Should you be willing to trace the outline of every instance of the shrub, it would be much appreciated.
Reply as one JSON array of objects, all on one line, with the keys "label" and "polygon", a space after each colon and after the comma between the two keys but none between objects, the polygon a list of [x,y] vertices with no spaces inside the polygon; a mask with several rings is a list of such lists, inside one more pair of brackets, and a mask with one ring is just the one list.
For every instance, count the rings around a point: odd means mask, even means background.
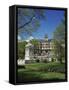
[{"label": "shrub", "polygon": [[51,61],[54,62],[57,60],[53,58],[52,57]]},{"label": "shrub", "polygon": [[38,69],[39,71],[50,72],[54,72],[65,73],[65,66],[61,64],[56,64],[58,65],[49,65],[41,67]]},{"label": "shrub", "polygon": [[51,61],[54,62],[54,58],[53,57]]},{"label": "shrub", "polygon": [[21,68],[25,69],[26,68],[25,65],[18,65],[18,69],[22,69]]},{"label": "shrub", "polygon": [[38,63],[41,61],[38,59],[35,61]]},{"label": "shrub", "polygon": [[46,59],[42,61],[45,63],[48,63],[48,60]]},{"label": "shrub", "polygon": [[35,60],[32,59],[31,61],[30,59],[30,63],[35,63]]}]

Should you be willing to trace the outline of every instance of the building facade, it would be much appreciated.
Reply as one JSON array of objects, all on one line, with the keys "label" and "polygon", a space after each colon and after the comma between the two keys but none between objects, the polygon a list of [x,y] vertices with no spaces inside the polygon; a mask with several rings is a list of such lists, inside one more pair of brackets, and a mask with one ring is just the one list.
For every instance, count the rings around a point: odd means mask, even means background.
[{"label": "building facade", "polygon": [[[53,39],[44,38],[46,39],[41,39],[37,40],[39,44],[37,45],[32,44],[30,40],[29,40],[25,46],[25,56],[23,60],[22,58],[22,62],[19,58],[18,61],[18,65],[23,64],[21,63],[28,63],[37,61],[42,62],[49,62],[54,60],[58,62],[57,58],[55,58],[55,55],[53,50],[55,49],[53,48],[56,48],[55,44],[53,43]],[[65,48],[65,44],[62,44],[62,47]],[[22,43],[25,41],[21,41],[18,43]],[[58,54],[59,54],[59,53],[58,52]],[[23,62],[23,61],[24,61],[25,62]]]},{"label": "building facade", "polygon": [[46,39],[39,40],[39,45],[36,47],[34,47],[34,56],[35,60],[38,59],[41,61],[43,60],[50,61],[51,61],[54,55],[53,50],[55,46],[54,45],[52,42],[52,39],[50,39],[46,38]]}]

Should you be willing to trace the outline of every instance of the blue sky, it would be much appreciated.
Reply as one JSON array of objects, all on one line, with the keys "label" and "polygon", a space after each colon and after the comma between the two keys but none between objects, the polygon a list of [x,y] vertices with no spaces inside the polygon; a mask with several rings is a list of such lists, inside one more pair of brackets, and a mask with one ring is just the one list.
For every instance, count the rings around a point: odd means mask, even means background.
[{"label": "blue sky", "polygon": [[[32,36],[35,38],[39,39],[43,39],[45,35],[46,34],[47,34],[49,39],[51,39],[53,35],[53,33],[58,25],[62,22],[61,21],[64,17],[64,11],[62,10],[46,10],[45,15],[46,15],[46,19],[45,20],[41,20],[40,22],[41,24],[39,28],[38,29],[38,30],[34,31],[36,32],[33,32]],[[19,36],[19,38],[20,38],[20,37]],[[28,37],[27,36],[27,38],[28,38]]]}]

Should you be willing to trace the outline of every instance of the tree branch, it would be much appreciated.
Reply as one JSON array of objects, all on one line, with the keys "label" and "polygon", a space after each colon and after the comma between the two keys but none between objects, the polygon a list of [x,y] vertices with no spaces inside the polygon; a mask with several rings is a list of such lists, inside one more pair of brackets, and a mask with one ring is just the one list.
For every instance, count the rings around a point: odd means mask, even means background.
[{"label": "tree branch", "polygon": [[31,23],[31,22],[33,19],[35,15],[33,15],[28,22],[27,22],[23,25],[18,28],[19,29],[23,28],[30,23]]}]

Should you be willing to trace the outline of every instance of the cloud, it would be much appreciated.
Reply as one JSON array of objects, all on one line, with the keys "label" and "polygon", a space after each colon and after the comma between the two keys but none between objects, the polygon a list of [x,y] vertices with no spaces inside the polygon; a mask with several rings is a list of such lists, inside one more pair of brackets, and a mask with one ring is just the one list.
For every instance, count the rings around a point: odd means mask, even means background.
[{"label": "cloud", "polygon": [[33,39],[34,39],[31,35],[26,41],[28,42]]},{"label": "cloud", "polygon": [[30,35],[29,40],[35,39],[31,36]]},{"label": "cloud", "polygon": [[18,40],[21,40],[21,38],[18,34]]}]

